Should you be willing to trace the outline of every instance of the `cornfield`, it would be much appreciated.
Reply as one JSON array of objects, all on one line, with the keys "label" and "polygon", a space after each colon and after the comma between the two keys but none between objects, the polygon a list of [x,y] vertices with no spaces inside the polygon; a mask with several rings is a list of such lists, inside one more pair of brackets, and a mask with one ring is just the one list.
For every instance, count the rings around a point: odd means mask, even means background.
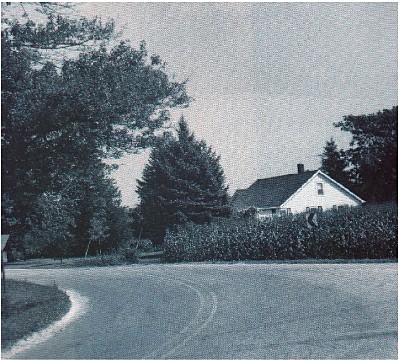
[{"label": "cornfield", "polygon": [[284,217],[277,217],[270,221],[260,221],[254,218],[232,217],[228,219],[219,219],[208,224],[199,225],[191,223],[185,224],[168,231],[165,240],[165,259],[170,262],[185,261],[219,261],[254,260],[315,259],[362,259],[397,258],[398,245],[397,240],[398,217],[397,202],[378,205],[369,205],[361,207],[344,209],[339,211],[333,210],[318,214],[318,227],[311,228],[306,224],[306,214],[300,214]]}]

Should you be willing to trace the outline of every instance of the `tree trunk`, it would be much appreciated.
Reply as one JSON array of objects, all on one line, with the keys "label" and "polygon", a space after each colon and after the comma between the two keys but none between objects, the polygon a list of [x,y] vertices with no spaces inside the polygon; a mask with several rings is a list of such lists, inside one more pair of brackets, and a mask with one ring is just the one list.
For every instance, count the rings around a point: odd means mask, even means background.
[{"label": "tree trunk", "polygon": [[85,253],[85,258],[86,260],[87,256],[89,249],[91,241],[89,238],[89,241],[87,245],[87,247]]},{"label": "tree trunk", "polygon": [[101,258],[102,262],[104,262],[103,255],[101,249],[101,239],[99,239],[98,242],[99,247],[99,251]]}]

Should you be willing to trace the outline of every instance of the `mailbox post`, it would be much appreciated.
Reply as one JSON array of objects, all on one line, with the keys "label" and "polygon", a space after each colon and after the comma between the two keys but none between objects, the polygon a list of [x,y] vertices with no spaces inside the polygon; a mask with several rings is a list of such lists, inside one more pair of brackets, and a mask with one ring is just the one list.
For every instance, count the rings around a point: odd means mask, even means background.
[{"label": "mailbox post", "polygon": [[2,277],[1,275],[2,281],[2,290],[5,294],[6,292],[6,285],[5,272],[4,263],[5,261],[3,256],[5,247],[9,238],[9,234],[4,234],[6,235],[1,235],[1,271]]}]

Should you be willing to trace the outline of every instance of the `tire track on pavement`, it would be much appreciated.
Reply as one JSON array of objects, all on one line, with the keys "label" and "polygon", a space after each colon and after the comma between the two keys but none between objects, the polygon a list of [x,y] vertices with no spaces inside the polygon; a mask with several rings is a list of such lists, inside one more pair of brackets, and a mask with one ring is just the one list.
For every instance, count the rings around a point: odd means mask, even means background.
[{"label": "tire track on pavement", "polygon": [[139,272],[141,276],[146,277],[155,278],[162,281],[180,285],[194,292],[197,296],[199,300],[199,306],[195,316],[190,322],[173,337],[171,338],[160,347],[144,358],[147,359],[165,359],[177,352],[188,342],[211,323],[218,309],[218,300],[216,295],[213,291],[208,291],[204,284],[196,283],[189,283],[178,278],[167,278],[159,274],[152,274],[143,272]]},{"label": "tire track on pavement", "polygon": [[172,355],[185,345],[185,344],[198,334],[206,327],[208,326],[213,319],[217,311],[218,306],[218,302],[216,294],[210,291],[210,295],[212,299],[212,309],[207,319],[196,328],[194,330],[190,331],[190,334],[183,339],[180,343],[173,348],[163,354],[158,358],[160,359],[165,359],[170,356]]},{"label": "tire track on pavement", "polygon": [[[181,286],[194,293],[197,297],[199,305],[194,316],[182,329],[169,339],[160,347],[148,354],[144,359],[159,359],[166,358],[176,352],[192,339],[196,335],[208,325],[211,323],[217,310],[218,302],[216,294],[207,290],[206,286],[202,283],[188,282],[179,278],[173,277],[165,277],[165,274],[160,270],[153,270],[149,271],[143,270],[134,270],[137,276],[166,283],[166,284],[175,285]],[[126,272],[126,268],[112,269],[113,276],[121,275],[122,277]],[[25,273],[25,270],[18,270],[19,278],[31,277],[31,273]],[[44,276],[40,275],[39,279]]]}]

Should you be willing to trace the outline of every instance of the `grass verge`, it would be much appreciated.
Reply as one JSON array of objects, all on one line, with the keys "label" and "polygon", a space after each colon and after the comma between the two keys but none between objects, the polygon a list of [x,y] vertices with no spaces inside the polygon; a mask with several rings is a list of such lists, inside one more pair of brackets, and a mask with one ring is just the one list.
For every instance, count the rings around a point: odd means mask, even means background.
[{"label": "grass verge", "polygon": [[162,252],[139,252],[134,249],[130,249],[121,253],[104,254],[103,256],[97,255],[99,256],[77,257],[65,258],[60,261],[60,259],[43,258],[41,259],[29,259],[25,261],[18,261],[6,263],[6,269],[19,268],[62,268],[87,267],[118,266],[129,265],[139,263],[141,258],[151,262],[152,259],[161,257]]},{"label": "grass verge", "polygon": [[70,307],[70,301],[67,295],[55,286],[44,286],[21,281],[10,280],[6,280],[6,292],[2,291],[1,298],[1,347],[3,351],[9,348],[19,340],[28,336],[34,332],[41,330],[53,322],[62,318],[68,311]]}]

